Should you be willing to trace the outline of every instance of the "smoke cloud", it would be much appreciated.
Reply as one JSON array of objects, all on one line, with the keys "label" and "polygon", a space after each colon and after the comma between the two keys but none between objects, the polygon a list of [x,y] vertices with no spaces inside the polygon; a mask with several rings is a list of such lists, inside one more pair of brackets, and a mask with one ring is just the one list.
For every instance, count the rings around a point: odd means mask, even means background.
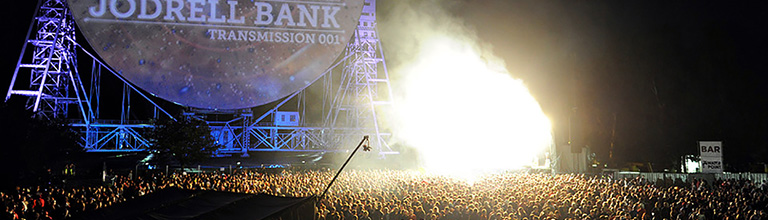
[{"label": "smoke cloud", "polygon": [[455,18],[450,9],[463,6],[454,2],[430,1],[397,1],[379,5],[379,30],[388,64],[395,101],[395,110],[383,116],[381,122],[396,135],[392,143],[415,148],[419,153],[424,167],[434,171],[447,170],[469,173],[490,169],[507,169],[532,164],[534,156],[542,154],[551,144],[551,125],[536,101],[530,94],[522,81],[512,78],[506,69],[503,61],[492,54],[490,46],[479,41],[472,27]]}]

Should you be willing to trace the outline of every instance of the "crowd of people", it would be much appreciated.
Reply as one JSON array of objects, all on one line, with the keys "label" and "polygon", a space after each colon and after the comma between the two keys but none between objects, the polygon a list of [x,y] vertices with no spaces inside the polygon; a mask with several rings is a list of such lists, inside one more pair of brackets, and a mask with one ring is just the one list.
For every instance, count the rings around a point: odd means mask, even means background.
[{"label": "crowd of people", "polygon": [[67,219],[78,213],[96,210],[105,207],[137,197],[151,193],[156,189],[166,187],[158,184],[154,181],[145,181],[141,178],[132,180],[125,176],[114,176],[107,185],[99,186],[64,187],[51,185],[31,187],[16,187],[16,189],[8,192],[0,192],[0,202],[4,207],[4,211],[2,214],[2,219],[25,219],[32,220],[41,219],[45,220],[52,219]]},{"label": "crowd of people", "polygon": [[[663,185],[652,183],[641,178],[627,179],[614,179],[609,176],[590,176],[578,174],[535,174],[510,172],[487,175],[472,181],[464,179],[413,171],[387,170],[345,170],[324,197],[315,202],[315,219],[564,219],[768,219],[768,185],[745,180],[718,180],[711,183],[699,180],[673,185]],[[238,170],[237,172],[177,173],[166,175],[159,173],[136,176],[134,180],[126,176],[117,176],[107,184],[97,187],[28,187],[0,193],[0,201],[4,206],[3,219],[66,219],[79,213],[95,210],[170,187],[199,190],[227,191],[241,193],[262,193],[280,196],[302,197],[321,195],[335,173],[329,170],[287,170],[265,172],[261,170]]]}]

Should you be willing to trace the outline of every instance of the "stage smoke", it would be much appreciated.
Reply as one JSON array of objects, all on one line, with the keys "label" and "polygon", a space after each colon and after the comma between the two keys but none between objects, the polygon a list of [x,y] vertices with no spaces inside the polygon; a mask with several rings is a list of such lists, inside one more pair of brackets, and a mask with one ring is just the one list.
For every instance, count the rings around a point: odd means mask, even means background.
[{"label": "stage smoke", "polygon": [[[489,171],[515,169],[532,164],[537,154],[541,154],[551,146],[551,124],[522,81],[514,78],[506,69],[504,63],[481,47],[473,34],[456,21],[433,7],[403,7],[395,7],[393,20],[389,20],[390,24],[408,24],[403,26],[389,26],[402,29],[391,33],[411,33],[415,38],[404,37],[402,42],[394,42],[394,52],[390,56],[402,55],[409,57],[407,61],[402,60],[393,70],[396,98],[396,111],[390,121],[392,129],[402,142],[417,149],[421,155],[423,166],[429,171],[469,176]],[[430,12],[414,12],[413,8],[430,8]],[[400,19],[415,22],[404,23]]]}]

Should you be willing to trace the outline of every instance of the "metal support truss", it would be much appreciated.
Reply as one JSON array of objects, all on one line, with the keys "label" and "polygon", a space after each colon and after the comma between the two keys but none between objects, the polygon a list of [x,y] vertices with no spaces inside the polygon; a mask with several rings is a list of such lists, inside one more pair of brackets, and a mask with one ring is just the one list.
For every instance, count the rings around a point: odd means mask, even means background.
[{"label": "metal support truss", "polygon": [[[224,147],[217,152],[219,155],[238,154],[247,155],[248,151],[338,151],[351,144],[346,142],[358,140],[362,136],[370,135],[373,149],[383,154],[396,153],[386,142],[390,135],[380,128],[377,114],[381,109],[392,106],[390,83],[376,27],[375,0],[365,0],[359,24],[342,58],[327,70],[319,80],[323,83],[323,123],[312,127],[306,121],[305,112],[307,108],[304,96],[305,88],[285,98],[274,107],[255,119],[249,114],[241,114],[228,121],[207,120],[213,131],[215,136]],[[285,111],[295,113],[301,120],[295,125],[278,124],[277,114]],[[291,100],[297,100],[298,106],[294,108],[286,108],[285,104]],[[334,78],[334,70],[341,69],[341,74]],[[313,107],[312,112],[319,109]],[[380,74],[379,67],[383,70]]]},{"label": "metal support truss", "polygon": [[247,131],[254,114],[248,109],[244,109],[224,111],[220,110],[190,109],[184,113],[185,117],[189,117],[206,122],[210,127],[212,135],[216,142],[223,147],[216,151],[214,156],[229,156],[236,153],[242,153],[242,156],[248,156],[248,146],[250,146],[250,136]]},{"label": "metal support truss", "polygon": [[[82,145],[87,152],[113,152],[136,151],[146,151],[150,146],[150,142],[143,136],[143,132],[154,127],[149,120],[130,120],[129,116],[131,113],[131,94],[137,94],[153,105],[154,111],[152,118],[157,119],[161,116],[158,114],[162,111],[163,115],[175,120],[173,116],[153,101],[145,94],[132,85],[125,79],[96,58],[89,52],[83,49],[82,52],[92,59],[90,92],[92,99],[85,100],[93,109],[88,116],[91,120],[78,120],[70,125],[84,133]],[[120,119],[116,120],[106,120],[99,117],[101,98],[101,80],[103,71],[109,72],[123,82],[123,87],[121,95]],[[79,44],[74,44],[79,47]]]},{"label": "metal support truss", "polygon": [[[38,116],[48,119],[67,119],[72,127],[84,133],[81,145],[88,151],[137,151],[146,150],[149,144],[139,130],[153,127],[145,121],[130,121],[127,116],[130,115],[131,92],[136,92],[161,111],[172,118],[169,114],[132,85],[83,48],[76,42],[75,25],[68,7],[66,0],[40,0],[34,17],[31,23],[5,99],[6,102],[13,96],[23,96],[28,97],[26,107]],[[103,69],[109,71],[124,83],[120,120],[101,120],[99,116],[101,73]],[[83,84],[78,71],[77,48],[92,59],[89,93]],[[69,110],[72,105],[76,106],[79,114],[70,114]],[[25,76],[29,73],[29,81],[23,81],[19,76]],[[31,52],[26,51],[31,45]],[[27,82],[27,87],[22,85]]]},{"label": "metal support truss", "polygon": [[[331,103],[331,109],[326,116],[325,126],[331,128],[330,143],[347,145],[343,141],[357,139],[353,137],[371,135],[371,146],[380,153],[395,153],[386,141],[392,135],[382,130],[378,116],[381,111],[392,106],[392,93],[390,83],[376,26],[376,8],[375,0],[365,0],[360,21],[351,41],[347,46],[346,54],[350,56],[346,61],[340,77],[340,84]],[[378,66],[381,62],[384,71],[380,75]]]},{"label": "metal support truss", "polygon": [[[87,98],[78,75],[73,74],[72,70],[76,68],[76,58],[75,47],[70,39],[75,39],[75,27],[65,0],[47,0],[38,3],[38,10],[27,33],[26,42],[19,57],[9,89],[6,95],[6,101],[13,95],[29,96],[26,107],[37,115],[48,119],[61,118],[67,118],[70,104],[77,105],[84,118],[87,107],[82,100]],[[19,74],[29,74],[28,86],[22,89],[15,89]],[[30,60],[24,60],[26,50],[29,45],[33,46]]]},{"label": "metal support truss", "polygon": [[[246,109],[223,113],[194,110],[188,116],[204,120],[212,127],[212,133],[223,147],[216,154],[223,155],[238,153],[247,156],[248,151],[336,151],[347,145],[346,141],[358,140],[361,136],[370,135],[372,147],[380,153],[393,153],[386,141],[389,135],[380,128],[377,115],[383,107],[392,106],[391,91],[386,66],[376,28],[375,0],[365,0],[360,22],[342,58],[324,73],[322,79],[324,91],[321,124],[311,126],[306,122],[304,88],[288,96],[271,109],[256,117],[250,109]],[[140,130],[153,128],[149,121],[129,120],[132,93],[140,95],[155,107],[154,119],[158,117],[160,112],[173,119],[171,115],[91,53],[81,47],[75,40],[75,27],[65,0],[41,0],[36,14],[31,24],[6,97],[6,101],[14,95],[28,97],[28,108],[46,118],[61,118],[70,119],[70,125],[84,133],[82,144],[85,149],[92,152],[117,151],[143,151],[150,146]],[[102,102],[101,81],[103,71],[108,71],[124,83],[120,118],[115,120],[102,120],[99,113]],[[87,91],[78,72],[76,48],[92,59],[90,80],[90,86]],[[297,114],[300,121],[296,124],[277,124],[277,115],[285,112]],[[18,76],[29,73],[29,84],[24,88],[16,89]],[[75,104],[80,114],[69,114],[68,109]],[[285,106],[290,100],[298,100],[295,108]],[[228,114],[229,118],[220,121],[221,114]],[[33,48],[31,53],[26,51],[29,44]],[[340,69],[341,74],[333,74]],[[207,117],[212,114],[220,116]]]}]

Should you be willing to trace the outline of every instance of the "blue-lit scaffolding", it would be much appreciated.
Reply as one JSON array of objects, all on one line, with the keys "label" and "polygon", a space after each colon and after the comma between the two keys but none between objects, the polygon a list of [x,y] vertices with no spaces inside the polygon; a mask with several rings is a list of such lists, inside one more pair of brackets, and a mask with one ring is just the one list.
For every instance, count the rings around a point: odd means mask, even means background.
[{"label": "blue-lit scaffolding", "polygon": [[[138,151],[147,149],[149,141],[141,135],[141,130],[153,127],[147,121],[129,121],[131,97],[131,93],[137,93],[155,106],[155,118],[159,117],[160,112],[172,118],[169,114],[136,88],[79,45],[76,40],[75,25],[65,0],[41,0],[38,4],[36,13],[31,23],[6,96],[6,102],[13,96],[27,96],[26,107],[38,117],[50,119],[66,119],[72,127],[84,133],[81,145],[88,151],[94,152],[103,151]],[[102,119],[99,114],[101,101],[101,75],[104,71],[109,72],[123,82],[120,118],[113,120]],[[77,51],[84,53],[92,62],[90,66],[90,86],[87,92],[79,71],[84,60],[78,60]],[[78,109],[77,114],[69,111],[72,105]],[[21,77],[29,76],[29,81],[24,81]]]},{"label": "blue-lit scaffolding", "polygon": [[[64,1],[45,1],[38,4],[38,10],[27,33],[26,41],[23,47],[22,52],[18,60],[10,86],[6,95],[6,102],[12,95],[29,96],[26,107],[38,116],[50,119],[59,118],[67,118],[71,104],[76,104],[83,113],[86,108],[82,100],[86,97],[78,75],[73,73],[77,59],[74,45],[72,41],[75,37],[75,26]],[[29,78],[28,85],[21,89],[14,89],[20,73],[28,73]],[[23,59],[28,46],[32,47],[31,55],[28,60]]]},{"label": "blue-lit scaffolding", "polygon": [[[315,83],[321,83],[323,88],[322,107],[306,105],[306,91],[302,89],[285,98],[270,109],[257,114],[251,109],[223,111],[219,110],[187,109],[184,115],[206,121],[212,129],[212,134],[223,147],[215,153],[220,156],[236,154],[247,156],[249,151],[333,151],[342,150],[365,135],[370,135],[372,148],[382,154],[397,153],[387,144],[391,134],[381,129],[377,114],[393,105],[392,94],[381,44],[376,29],[376,0],[365,0],[359,24],[343,56],[324,73]],[[13,96],[26,96],[28,109],[43,117],[68,119],[72,127],[83,132],[82,146],[89,152],[142,151],[148,149],[149,141],[142,135],[142,131],[154,127],[148,120],[131,120],[131,94],[138,94],[154,108],[153,118],[174,117],[145,94],[77,43],[75,36],[75,26],[65,0],[41,0],[30,27],[6,97],[6,102]],[[102,72],[107,72],[123,82],[119,119],[107,120],[100,117]],[[322,111],[322,123],[307,123],[306,111],[318,111]],[[88,91],[82,81],[78,67],[91,72]],[[76,59],[78,50],[91,60],[90,66],[77,65],[88,62]],[[29,83],[25,86],[18,77],[29,75]],[[69,110],[74,105],[79,114],[71,114]],[[27,51],[29,45],[32,52]]]},{"label": "blue-lit scaffolding", "polygon": [[[322,77],[315,82],[323,85],[323,96],[322,105],[323,117],[321,124],[306,123],[306,110],[316,111],[318,106],[306,106],[306,90],[302,89],[284,99],[271,109],[255,118],[251,110],[237,110],[229,114],[236,116],[227,121],[214,121],[203,117],[211,111],[201,110],[190,110],[189,115],[208,121],[216,138],[224,147],[217,152],[221,155],[239,154],[247,155],[249,151],[333,151],[344,150],[365,135],[370,135],[372,148],[382,154],[398,153],[388,144],[391,134],[381,129],[378,117],[382,110],[386,111],[393,106],[391,87],[381,44],[376,27],[376,0],[365,0],[358,26],[342,57],[324,73]],[[286,102],[295,101],[296,106],[287,106]]]}]

